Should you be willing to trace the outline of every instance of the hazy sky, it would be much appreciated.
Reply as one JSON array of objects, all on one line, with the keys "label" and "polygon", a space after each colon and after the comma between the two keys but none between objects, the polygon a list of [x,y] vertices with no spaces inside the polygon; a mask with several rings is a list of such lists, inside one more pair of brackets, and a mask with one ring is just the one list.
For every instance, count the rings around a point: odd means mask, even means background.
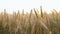
[{"label": "hazy sky", "polygon": [[42,5],[44,10],[49,11],[54,8],[57,10],[60,10],[60,0],[0,0],[0,11],[4,11],[2,10],[4,9],[8,10],[6,11],[12,13],[15,9],[15,11],[23,9],[26,11],[27,11],[34,8],[40,9],[40,5]]}]

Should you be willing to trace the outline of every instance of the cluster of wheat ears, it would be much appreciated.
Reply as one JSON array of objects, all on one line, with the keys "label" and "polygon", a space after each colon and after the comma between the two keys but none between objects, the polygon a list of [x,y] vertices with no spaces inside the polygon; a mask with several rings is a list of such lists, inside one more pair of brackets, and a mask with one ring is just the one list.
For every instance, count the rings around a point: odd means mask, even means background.
[{"label": "cluster of wheat ears", "polygon": [[[42,8],[41,6],[40,11],[40,15],[36,9],[30,10],[32,11],[29,13],[24,14],[24,11],[21,12],[23,13],[19,13],[19,10],[18,13],[14,12],[13,14],[9,14],[5,12],[7,11],[5,9],[3,13],[0,13],[0,34],[60,34],[60,12],[58,12],[54,9],[50,14],[47,14],[45,11],[43,14]],[[34,10],[34,13],[31,12],[33,12]]]}]

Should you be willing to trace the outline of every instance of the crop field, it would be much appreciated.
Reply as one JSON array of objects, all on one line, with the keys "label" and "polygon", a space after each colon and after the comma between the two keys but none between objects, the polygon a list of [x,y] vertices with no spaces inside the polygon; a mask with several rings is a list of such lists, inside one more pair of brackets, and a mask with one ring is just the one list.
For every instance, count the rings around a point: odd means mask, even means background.
[{"label": "crop field", "polygon": [[[21,14],[19,10],[16,14],[16,12],[13,12],[13,14],[8,14],[5,9],[3,13],[2,11],[0,14],[0,34],[60,34],[60,12],[56,12],[58,11],[54,9],[50,12],[52,13],[47,14],[49,13],[43,12],[43,10],[41,6],[40,11],[36,10],[35,8],[30,11],[30,13],[26,13],[26,15],[23,10]],[[33,14],[33,12],[34,12],[34,13]],[[39,12],[40,12],[40,13],[39,14]]]}]

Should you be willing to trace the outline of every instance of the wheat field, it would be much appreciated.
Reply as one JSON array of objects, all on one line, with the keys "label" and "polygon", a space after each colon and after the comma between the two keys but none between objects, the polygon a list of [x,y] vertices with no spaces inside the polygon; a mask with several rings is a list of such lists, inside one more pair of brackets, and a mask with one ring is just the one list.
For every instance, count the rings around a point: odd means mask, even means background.
[{"label": "wheat field", "polygon": [[[43,12],[42,6],[40,9],[40,13],[38,13],[39,11],[35,9],[35,8],[30,11],[30,13],[26,13],[25,15],[23,10],[21,14],[18,10],[17,14],[16,12],[13,12],[13,14],[9,14],[5,12],[7,11],[5,9],[3,13],[2,11],[0,14],[0,34],[60,34],[60,12],[57,12],[54,8],[51,13],[47,14],[46,12]],[[33,12],[34,12],[34,13],[33,14]]]}]

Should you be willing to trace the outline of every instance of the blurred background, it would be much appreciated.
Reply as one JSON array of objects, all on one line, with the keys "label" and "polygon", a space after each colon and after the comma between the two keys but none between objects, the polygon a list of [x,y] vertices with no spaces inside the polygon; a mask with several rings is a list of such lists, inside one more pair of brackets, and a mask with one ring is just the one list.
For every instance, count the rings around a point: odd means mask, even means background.
[{"label": "blurred background", "polygon": [[38,8],[36,9],[40,10],[40,6],[42,5],[43,9],[44,10],[48,12],[50,12],[50,10],[55,9],[59,11],[60,9],[60,0],[0,0],[0,12],[4,12],[3,11],[5,8],[8,13],[12,13],[14,11],[18,12],[16,11],[19,10],[20,10],[20,13],[23,8],[25,12],[30,12],[28,11],[34,8]]}]

